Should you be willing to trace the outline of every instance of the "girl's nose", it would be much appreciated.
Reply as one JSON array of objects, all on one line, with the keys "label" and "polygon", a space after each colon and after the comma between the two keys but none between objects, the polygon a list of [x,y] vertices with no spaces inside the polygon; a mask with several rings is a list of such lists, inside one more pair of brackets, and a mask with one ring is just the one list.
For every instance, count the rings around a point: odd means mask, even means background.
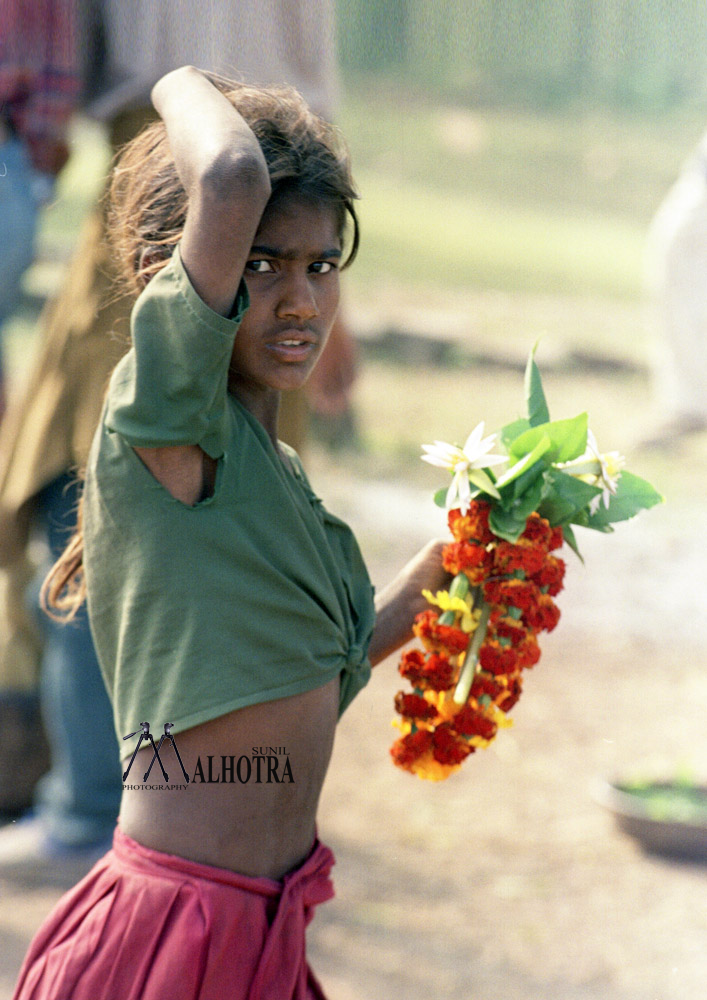
[{"label": "girl's nose", "polygon": [[307,274],[301,275],[295,275],[289,276],[285,283],[278,307],[278,315],[282,317],[292,316],[301,321],[307,321],[318,315],[319,311],[312,284]]}]

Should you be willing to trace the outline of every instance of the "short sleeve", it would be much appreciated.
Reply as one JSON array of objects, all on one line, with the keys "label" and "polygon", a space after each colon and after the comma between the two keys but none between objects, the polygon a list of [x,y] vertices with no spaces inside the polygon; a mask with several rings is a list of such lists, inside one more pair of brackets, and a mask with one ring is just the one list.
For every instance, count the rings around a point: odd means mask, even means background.
[{"label": "short sleeve", "polygon": [[131,446],[146,447],[197,444],[214,459],[222,456],[228,437],[227,385],[229,365],[237,329],[248,306],[248,295],[245,283],[241,281],[231,317],[224,317],[210,309],[196,293],[185,270],[177,247],[169,263],[152,279],[135,304],[131,318],[132,347],[116,368],[110,381],[105,418],[107,429],[121,435]]}]

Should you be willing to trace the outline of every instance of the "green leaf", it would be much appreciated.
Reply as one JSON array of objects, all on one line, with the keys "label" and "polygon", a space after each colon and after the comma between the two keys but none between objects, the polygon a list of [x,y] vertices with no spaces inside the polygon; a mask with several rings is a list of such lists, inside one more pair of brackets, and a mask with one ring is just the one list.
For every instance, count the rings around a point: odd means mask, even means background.
[{"label": "green leaf", "polygon": [[469,479],[470,483],[482,492],[494,497],[500,499],[500,495],[493,481],[484,469],[471,469],[469,472]]},{"label": "green leaf", "polygon": [[501,440],[507,451],[515,439],[523,433],[531,428],[531,424],[526,418],[520,418],[504,426],[499,433]]},{"label": "green leaf", "polygon": [[592,528],[603,533],[612,533],[615,529],[609,524],[591,523],[590,515],[586,509],[581,509],[571,519],[571,523],[578,526],[586,528]]},{"label": "green leaf", "polygon": [[588,484],[560,470],[552,468],[545,473],[543,498],[537,511],[549,521],[551,525],[558,525],[572,520],[579,511],[586,509],[591,500],[602,491],[598,488]]},{"label": "green leaf", "polygon": [[575,553],[582,562],[584,562],[583,558],[579,550],[574,532],[570,524],[563,524],[563,536],[564,540]]},{"label": "green leaf", "polygon": [[511,504],[506,508],[496,504],[492,507],[489,520],[490,529],[499,537],[511,542],[516,542],[525,528],[528,516],[535,510],[541,498],[544,486],[542,477],[537,477],[523,495],[513,500]]},{"label": "green leaf", "polygon": [[509,469],[499,477],[496,482],[496,486],[499,490],[524,474],[550,450],[552,443],[549,437],[542,435],[538,441],[528,453],[519,457]]},{"label": "green leaf", "polygon": [[569,461],[582,455],[586,449],[588,421],[587,413],[582,413],[577,417],[538,425],[520,435],[512,444],[509,451],[511,459],[516,460],[526,453],[531,451],[544,436],[550,440],[550,447],[544,455],[545,460],[552,464]]},{"label": "green leaf", "polygon": [[489,518],[489,525],[492,532],[498,537],[510,542],[516,542],[524,530],[527,518],[519,518],[514,511],[507,511],[498,505],[495,505],[491,510]]},{"label": "green leaf", "polygon": [[619,478],[616,495],[611,497],[608,509],[604,506],[603,501],[595,514],[589,517],[587,526],[594,529],[603,530],[613,523],[630,519],[642,510],[647,509],[663,502],[664,498],[645,480],[625,470]]},{"label": "green leaf", "polygon": [[529,423],[532,427],[549,422],[550,416],[542,384],[540,373],[534,359],[537,342],[529,356],[525,372],[525,379],[524,383],[527,415]]},{"label": "green leaf", "polygon": [[536,461],[513,482],[513,495],[514,499],[521,497],[546,470],[545,464],[541,461]]},{"label": "green leaf", "polygon": [[442,508],[446,508],[447,488],[443,488],[436,491],[434,495],[434,503],[438,506]]}]

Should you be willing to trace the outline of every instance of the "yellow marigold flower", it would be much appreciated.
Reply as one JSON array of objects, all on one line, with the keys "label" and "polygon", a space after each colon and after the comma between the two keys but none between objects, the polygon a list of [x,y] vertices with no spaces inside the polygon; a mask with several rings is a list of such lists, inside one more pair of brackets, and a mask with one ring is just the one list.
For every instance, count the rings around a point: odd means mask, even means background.
[{"label": "yellow marigold flower", "polygon": [[481,614],[480,610],[472,608],[472,598],[470,594],[465,598],[451,597],[448,591],[439,591],[434,595],[428,590],[423,590],[422,595],[429,603],[440,608],[444,612],[450,611],[462,615],[459,627],[467,634],[473,633],[477,626]]},{"label": "yellow marigold flower", "polygon": [[431,752],[416,760],[411,766],[412,772],[422,779],[433,781],[440,781],[444,780],[457,771],[461,769],[461,764],[442,764],[435,760]]},{"label": "yellow marigold flower", "polygon": [[437,711],[439,716],[442,721],[451,721],[460,710],[462,706],[458,705],[454,702],[450,691],[444,691],[442,692],[431,692],[429,693],[436,696],[434,704],[436,705]]}]

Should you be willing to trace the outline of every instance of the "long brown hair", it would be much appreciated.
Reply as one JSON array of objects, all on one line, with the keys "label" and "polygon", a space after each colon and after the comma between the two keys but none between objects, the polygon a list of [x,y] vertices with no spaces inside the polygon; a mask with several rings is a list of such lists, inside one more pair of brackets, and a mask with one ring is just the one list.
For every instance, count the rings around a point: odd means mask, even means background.
[{"label": "long brown hair", "polygon": [[[335,207],[341,238],[350,227],[350,246],[343,267],[351,265],[359,248],[359,225],[354,203],[358,197],[351,176],[348,152],[338,130],[312,112],[293,87],[258,88],[211,76],[212,83],[231,101],[256,135],[266,158],[272,190],[269,204],[292,192]],[[159,120],[147,126],[115,156],[108,192],[108,235],[122,283],[137,295],[167,262],[183,234],[188,198],[178,175],[163,122]],[[83,569],[83,500],[78,504],[76,532],[46,577],[41,590],[41,604],[51,617],[68,621],[76,615],[87,594]]]}]

